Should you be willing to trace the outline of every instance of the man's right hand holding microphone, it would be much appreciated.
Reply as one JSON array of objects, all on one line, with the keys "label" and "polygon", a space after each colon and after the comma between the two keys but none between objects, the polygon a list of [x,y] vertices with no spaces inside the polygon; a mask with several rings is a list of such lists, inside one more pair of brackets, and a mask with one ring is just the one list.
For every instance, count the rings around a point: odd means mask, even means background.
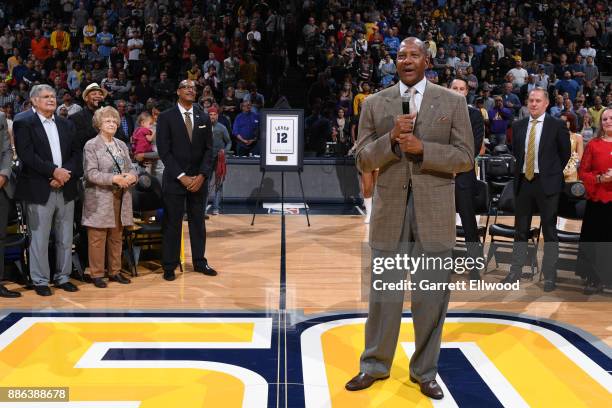
[{"label": "man's right hand holding microphone", "polygon": [[419,155],[423,153],[423,145],[420,139],[415,136],[413,132],[417,114],[418,113],[414,112],[413,113],[398,115],[395,120],[395,124],[390,134],[392,146],[398,144],[401,151],[410,154]]}]

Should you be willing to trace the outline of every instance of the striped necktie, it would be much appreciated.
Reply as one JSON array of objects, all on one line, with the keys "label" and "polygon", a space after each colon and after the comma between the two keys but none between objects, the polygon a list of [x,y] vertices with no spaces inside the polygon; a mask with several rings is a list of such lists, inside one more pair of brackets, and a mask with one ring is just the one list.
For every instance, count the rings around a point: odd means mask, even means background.
[{"label": "striped necktie", "polygon": [[192,140],[193,124],[190,116],[190,112],[186,112],[184,113],[185,117],[185,123],[187,131],[190,141]]},{"label": "striped necktie", "polygon": [[538,121],[534,119],[535,120],[531,120],[531,127],[528,138],[527,152],[526,157],[525,178],[530,181],[534,178],[535,164],[535,146],[536,132],[536,128]]}]

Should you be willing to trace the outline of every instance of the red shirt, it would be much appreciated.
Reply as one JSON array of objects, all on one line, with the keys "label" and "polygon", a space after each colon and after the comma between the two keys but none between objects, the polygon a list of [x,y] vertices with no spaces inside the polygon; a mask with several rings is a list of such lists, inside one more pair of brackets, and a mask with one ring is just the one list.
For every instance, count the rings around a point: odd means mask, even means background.
[{"label": "red shirt", "polygon": [[31,43],[31,47],[32,53],[38,60],[45,61],[51,54],[50,46],[48,41],[45,37],[40,37],[40,39],[32,38]]},{"label": "red shirt", "polygon": [[132,137],[133,141],[133,153],[136,154],[151,152],[153,151],[153,147],[152,143],[145,138],[153,132],[149,129],[144,127],[138,127],[135,131]]},{"label": "red shirt", "polygon": [[612,202],[612,183],[596,183],[596,177],[607,172],[610,169],[612,169],[612,142],[607,142],[600,138],[594,138],[588,142],[581,161],[578,173],[580,178],[583,182],[586,190],[587,198],[593,201],[598,201],[606,203]]}]

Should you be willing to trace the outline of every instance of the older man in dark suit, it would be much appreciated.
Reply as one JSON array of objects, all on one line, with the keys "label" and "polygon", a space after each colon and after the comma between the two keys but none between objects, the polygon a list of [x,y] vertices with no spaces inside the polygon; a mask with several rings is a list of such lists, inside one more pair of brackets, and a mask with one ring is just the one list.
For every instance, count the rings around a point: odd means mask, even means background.
[{"label": "older man in dark suit", "polygon": [[4,277],[4,255],[5,241],[7,233],[7,222],[10,204],[10,196],[11,190],[10,181],[12,169],[12,151],[9,138],[7,121],[4,113],[0,111],[0,297],[12,298],[21,296],[20,292],[11,291],[1,284]]},{"label": "older man in dark suit", "polygon": [[[400,83],[367,98],[364,103],[359,125],[359,138],[357,148],[357,166],[362,173],[380,169],[373,200],[373,211],[370,226],[370,242],[374,266],[379,259],[406,255],[412,258],[424,257],[433,260],[449,258],[455,243],[455,211],[453,174],[468,171],[473,167],[474,148],[465,98],[447,89],[426,81],[424,74],[429,62],[428,48],[420,39],[412,37],[402,41],[396,58]],[[360,373],[345,385],[348,390],[355,391],[367,388],[375,382],[389,376],[400,329],[403,305],[403,290],[386,290],[373,282],[403,284],[408,269],[397,266],[378,275],[373,267],[368,316],[365,332],[365,349],[361,357]],[[450,270],[432,264],[432,268],[417,268],[411,271],[411,280],[415,287],[412,293],[411,305],[415,336],[415,350],[410,361],[410,380],[418,383],[423,394],[434,399],[443,399],[443,392],[436,380],[443,325],[450,295],[448,288],[428,291],[420,290],[418,285],[423,281],[444,284],[450,281]],[[403,113],[404,95],[409,96],[410,114]]]},{"label": "older man in dark suit", "polygon": [[205,254],[206,235],[204,217],[205,208],[204,201],[208,178],[212,171],[213,146],[212,141],[212,126],[209,117],[198,105],[194,104],[196,93],[195,83],[190,80],[185,80],[180,83],[177,92],[179,103],[159,115],[156,128],[158,152],[164,166],[163,181],[162,185],[164,205],[162,255],[162,264],[164,272],[164,279],[171,281],[175,279],[175,270],[180,261],[181,228],[186,205],[194,271],[211,276],[218,274],[208,264]]},{"label": "older man in dark suit", "polygon": [[56,104],[56,97],[54,89],[47,85],[38,85],[30,96],[36,113],[24,116],[14,122],[15,141],[17,153],[23,165],[17,182],[16,197],[26,202],[28,226],[32,234],[30,246],[30,272],[36,293],[41,296],[48,296],[53,294],[48,286],[51,274],[48,259],[49,237],[52,227],[55,233],[56,267],[54,278],[57,287],[69,292],[77,291],[79,289],[69,281],[72,268],[72,253],[74,201],[77,195],[77,181],[83,175],[82,151],[77,138],[75,129],[71,122],[55,114]]}]

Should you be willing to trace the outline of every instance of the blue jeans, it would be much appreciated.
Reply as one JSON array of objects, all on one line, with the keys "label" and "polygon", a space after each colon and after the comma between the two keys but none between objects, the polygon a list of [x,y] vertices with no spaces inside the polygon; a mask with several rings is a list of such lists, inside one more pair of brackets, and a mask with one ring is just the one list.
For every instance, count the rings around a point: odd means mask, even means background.
[{"label": "blue jeans", "polygon": [[220,206],[222,194],[222,185],[220,185],[218,190],[215,189],[214,186],[211,186],[212,202],[211,207],[211,211],[218,211],[220,210]]},{"label": "blue jeans", "polygon": [[254,155],[259,155],[259,143],[257,142],[249,146],[243,145],[240,143],[238,143],[237,148],[237,155],[240,156],[248,156],[249,154],[250,153]]}]

